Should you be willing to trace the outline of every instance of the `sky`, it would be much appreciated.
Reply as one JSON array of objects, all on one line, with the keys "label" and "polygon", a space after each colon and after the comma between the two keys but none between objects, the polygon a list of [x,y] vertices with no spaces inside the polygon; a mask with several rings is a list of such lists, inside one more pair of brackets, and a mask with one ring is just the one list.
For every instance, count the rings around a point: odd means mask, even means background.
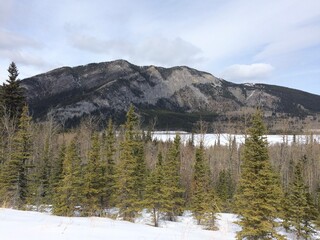
[{"label": "sky", "polygon": [[125,59],[136,65],[154,65],[166,67],[184,65],[211,73],[215,76],[236,83],[265,83],[295,88],[320,95],[320,0],[198,0],[119,0],[115,1],[107,0],[0,0],[0,84],[8,78],[7,68],[13,60],[19,69],[21,79],[45,72],[59,67],[84,65],[89,63],[110,61],[118,59]]}]

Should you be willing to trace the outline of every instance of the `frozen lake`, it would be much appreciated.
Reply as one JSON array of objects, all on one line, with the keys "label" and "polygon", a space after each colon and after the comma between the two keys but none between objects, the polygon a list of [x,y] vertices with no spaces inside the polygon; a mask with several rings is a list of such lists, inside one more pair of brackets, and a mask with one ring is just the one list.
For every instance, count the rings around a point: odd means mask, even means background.
[{"label": "frozen lake", "polygon": [[[229,145],[235,138],[236,144],[243,144],[245,141],[245,135],[239,134],[233,134],[224,133],[220,134],[194,134],[193,136],[195,145],[199,145],[200,141],[203,140],[204,146],[208,147],[212,146],[220,142],[221,145]],[[310,142],[311,138],[313,139],[312,141],[320,142],[320,135],[266,135],[269,144],[274,144],[286,142],[292,144],[295,138],[295,143],[305,143]],[[152,137],[154,140],[165,141],[173,141],[177,132],[181,136],[181,140],[184,144],[191,140],[193,134],[186,132],[179,132],[167,131],[169,132],[161,131],[154,131]]]}]

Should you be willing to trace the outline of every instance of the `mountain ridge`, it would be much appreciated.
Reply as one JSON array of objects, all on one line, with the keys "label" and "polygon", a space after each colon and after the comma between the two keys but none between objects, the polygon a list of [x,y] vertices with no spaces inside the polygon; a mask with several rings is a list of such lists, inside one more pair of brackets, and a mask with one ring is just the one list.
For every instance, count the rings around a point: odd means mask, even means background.
[{"label": "mountain ridge", "polygon": [[[116,60],[111,62],[94,63],[73,67],[62,67],[22,80],[22,85],[26,90],[26,95],[32,113],[35,118],[40,120],[51,114],[59,121],[71,126],[80,121],[84,116],[97,115],[103,119],[111,117],[121,123],[130,104],[134,105],[146,124],[156,118],[158,122],[158,128],[163,130],[166,118],[161,120],[161,113],[170,112],[169,116],[173,114],[181,114],[179,121],[183,120],[183,114],[186,114],[186,122],[190,121],[187,116],[194,115],[187,128],[181,130],[189,130],[203,115],[209,121],[224,120],[226,115],[236,118],[239,112],[260,107],[268,116],[280,116],[287,115],[297,117],[303,117],[320,113],[320,108],[317,104],[320,100],[320,96],[302,91],[274,85],[260,84],[236,84],[217,77],[209,73],[184,66],[179,66],[168,68],[160,67],[152,65],[148,66],[137,66],[125,60]],[[180,128],[177,123],[173,128]],[[170,128],[170,124],[165,128]]]}]

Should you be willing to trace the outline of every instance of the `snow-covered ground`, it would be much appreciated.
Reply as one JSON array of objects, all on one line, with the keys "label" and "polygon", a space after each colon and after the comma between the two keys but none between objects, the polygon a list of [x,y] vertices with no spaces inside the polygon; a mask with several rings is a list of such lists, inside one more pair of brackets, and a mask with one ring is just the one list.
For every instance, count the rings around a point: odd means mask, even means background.
[{"label": "snow-covered ground", "polygon": [[[194,137],[194,144],[199,145],[201,139],[206,147],[212,146],[220,142],[221,145],[226,145],[230,144],[233,140],[235,138],[237,144],[242,144],[245,140],[245,135],[233,134],[221,133],[223,134],[194,134],[193,139]],[[285,142],[291,145],[295,137],[296,143],[305,143],[311,140],[311,136],[313,139],[313,141],[320,142],[320,135],[295,135],[297,136],[289,135],[266,135],[269,144],[284,143]],[[171,131],[167,132],[163,131],[157,131],[152,134],[153,139],[156,139],[160,141],[173,141],[174,137],[176,136],[176,132]],[[181,138],[181,141],[184,143],[188,142],[192,138],[192,134],[185,132],[178,132]]]},{"label": "snow-covered ground", "polygon": [[218,222],[219,230],[215,231],[202,230],[200,226],[196,225],[189,212],[184,216],[179,218],[179,222],[162,222],[159,228],[153,227],[146,224],[149,220],[144,217],[139,218],[136,223],[132,223],[124,221],[114,220],[107,218],[87,217],[89,218],[71,217],[63,217],[53,216],[47,213],[43,213],[26,211],[21,211],[1,208],[0,211],[0,240],[18,240],[20,239],[27,240],[88,240],[92,239],[99,240],[99,239],[122,240],[207,240],[235,239],[235,232],[240,228],[232,222],[236,220],[235,215],[229,214],[220,214]]},{"label": "snow-covered ground", "polygon": [[[217,227],[220,229],[216,231],[203,230],[201,226],[197,225],[190,212],[185,212],[184,216],[178,218],[177,222],[162,221],[159,228],[150,226],[151,222],[150,215],[145,212],[134,223],[107,218],[89,217],[62,217],[54,216],[48,213],[44,213],[28,211],[22,211],[0,208],[0,240],[63,240],[106,240],[168,240],[234,240],[237,232],[241,228],[234,223],[237,219],[236,215],[232,214],[222,213],[218,214]],[[281,234],[286,235],[287,239],[295,239],[294,234],[288,234],[280,230]],[[319,239],[319,234],[314,236],[312,239]]]}]

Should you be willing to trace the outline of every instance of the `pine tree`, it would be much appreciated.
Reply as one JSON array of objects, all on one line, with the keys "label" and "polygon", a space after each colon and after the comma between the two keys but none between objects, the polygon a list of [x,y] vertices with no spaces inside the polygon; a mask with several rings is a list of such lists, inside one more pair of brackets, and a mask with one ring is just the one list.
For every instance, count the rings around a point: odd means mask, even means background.
[{"label": "pine tree", "polygon": [[52,156],[53,156],[52,151],[50,144],[50,136],[47,136],[45,140],[44,145],[43,153],[40,160],[37,173],[37,178],[35,179],[39,182],[37,183],[38,187],[38,194],[37,194],[40,198],[40,203],[47,204],[48,204],[49,200],[49,196],[50,190],[49,182],[51,169],[51,165],[50,161]]},{"label": "pine tree", "polygon": [[262,115],[260,111],[257,111],[252,120],[252,126],[249,130],[249,135],[245,142],[243,161],[241,167],[242,172],[236,197],[236,208],[237,212],[241,217],[239,224],[243,229],[237,233],[237,239],[270,239],[275,238],[280,239],[283,237],[276,233],[275,227],[278,225],[275,220],[279,215],[279,211],[280,201],[282,196],[279,181],[276,175],[273,171],[269,160],[266,137],[262,136],[266,133],[265,127],[262,121]]},{"label": "pine tree", "polygon": [[54,160],[51,168],[51,172],[49,181],[50,185],[50,198],[52,199],[56,196],[58,187],[62,179],[63,169],[63,163],[65,158],[66,150],[66,144],[63,142],[59,148],[59,152],[57,156]]},{"label": "pine tree", "polygon": [[138,136],[137,132],[138,120],[136,115],[135,115],[133,106],[131,106],[127,114],[127,119],[125,125],[125,134],[124,139],[121,143],[120,148],[120,157],[116,175],[117,180],[116,185],[117,206],[120,211],[120,215],[122,215],[124,220],[133,221],[136,215],[141,208],[141,196],[144,190],[143,190],[145,179],[145,173],[143,173],[145,168],[145,164],[143,155],[143,149],[141,149],[141,137]]},{"label": "pine tree", "polygon": [[227,170],[223,169],[223,170],[219,172],[219,176],[218,181],[216,186],[216,190],[218,198],[221,200],[221,210],[224,212],[231,212],[232,208],[232,201],[235,189],[235,185],[232,178],[230,169]]},{"label": "pine tree", "polygon": [[10,158],[5,163],[1,172],[2,174],[0,178],[0,194],[2,202],[9,204],[9,206],[21,208],[26,202],[27,196],[27,166],[31,156],[32,150],[31,118],[28,113],[28,107],[24,105],[23,111],[19,120],[19,130],[15,134],[13,142],[13,147],[11,151]]},{"label": "pine tree", "polygon": [[56,194],[54,197],[53,213],[57,215],[66,216],[73,216],[75,213],[77,205],[81,207],[84,201],[83,198],[83,184],[81,166],[81,158],[80,158],[75,140],[73,140],[67,147],[63,163],[63,167],[62,178],[57,189]]},{"label": "pine tree", "polygon": [[114,206],[115,190],[116,174],[116,170],[114,156],[116,150],[115,147],[115,138],[112,120],[110,119],[109,119],[104,141],[105,145],[104,153],[106,164],[106,170],[105,175],[106,179],[105,190],[105,202],[107,207],[109,207]]},{"label": "pine tree", "polygon": [[311,224],[311,221],[316,219],[316,210],[311,198],[310,194],[308,193],[308,189],[304,182],[302,172],[303,169],[301,160],[296,165],[294,171],[293,181],[290,185],[286,203],[287,204],[285,218],[285,222],[288,230],[290,226],[293,227],[293,231],[295,231],[297,239],[310,239],[315,231],[314,230]]},{"label": "pine tree", "polygon": [[20,85],[20,80],[17,79],[19,73],[15,63],[13,61],[9,66],[8,70],[9,74],[8,76],[9,78],[3,86],[2,85],[0,100],[3,106],[1,108],[0,112],[8,114],[10,118],[14,118],[19,119],[22,112],[23,106],[25,105],[25,101],[24,92],[21,86]]},{"label": "pine tree", "polygon": [[159,226],[159,220],[162,213],[163,215],[163,210],[166,203],[165,198],[165,194],[163,186],[164,180],[166,176],[164,175],[163,166],[163,158],[161,152],[158,155],[158,157],[157,162],[155,168],[150,174],[147,181],[146,189],[146,193],[144,202],[144,206],[146,206],[146,208],[150,209],[152,214],[154,224],[155,228]]},{"label": "pine tree", "polygon": [[91,143],[92,145],[89,154],[88,162],[85,168],[84,175],[84,183],[83,190],[84,196],[85,201],[83,205],[83,211],[84,215],[89,216],[100,214],[102,207],[101,201],[105,184],[104,173],[105,170],[100,157],[100,150],[99,137],[96,132],[92,137]]},{"label": "pine tree", "polygon": [[191,211],[192,210],[195,217],[199,225],[204,221],[208,224],[208,220],[213,221],[209,224],[214,227],[215,214],[217,211],[217,198],[213,188],[210,184],[210,172],[208,162],[207,164],[205,160],[203,143],[201,141],[200,147],[196,149],[195,165],[194,170],[192,186]]},{"label": "pine tree", "polygon": [[163,185],[164,189],[165,195],[163,196],[166,203],[164,207],[164,212],[166,212],[167,216],[170,221],[174,221],[176,216],[182,213],[182,209],[185,202],[183,196],[184,190],[181,185],[180,172],[181,159],[180,158],[180,144],[181,139],[178,133],[175,138],[173,143],[169,149],[163,169],[164,173],[166,177]]}]

